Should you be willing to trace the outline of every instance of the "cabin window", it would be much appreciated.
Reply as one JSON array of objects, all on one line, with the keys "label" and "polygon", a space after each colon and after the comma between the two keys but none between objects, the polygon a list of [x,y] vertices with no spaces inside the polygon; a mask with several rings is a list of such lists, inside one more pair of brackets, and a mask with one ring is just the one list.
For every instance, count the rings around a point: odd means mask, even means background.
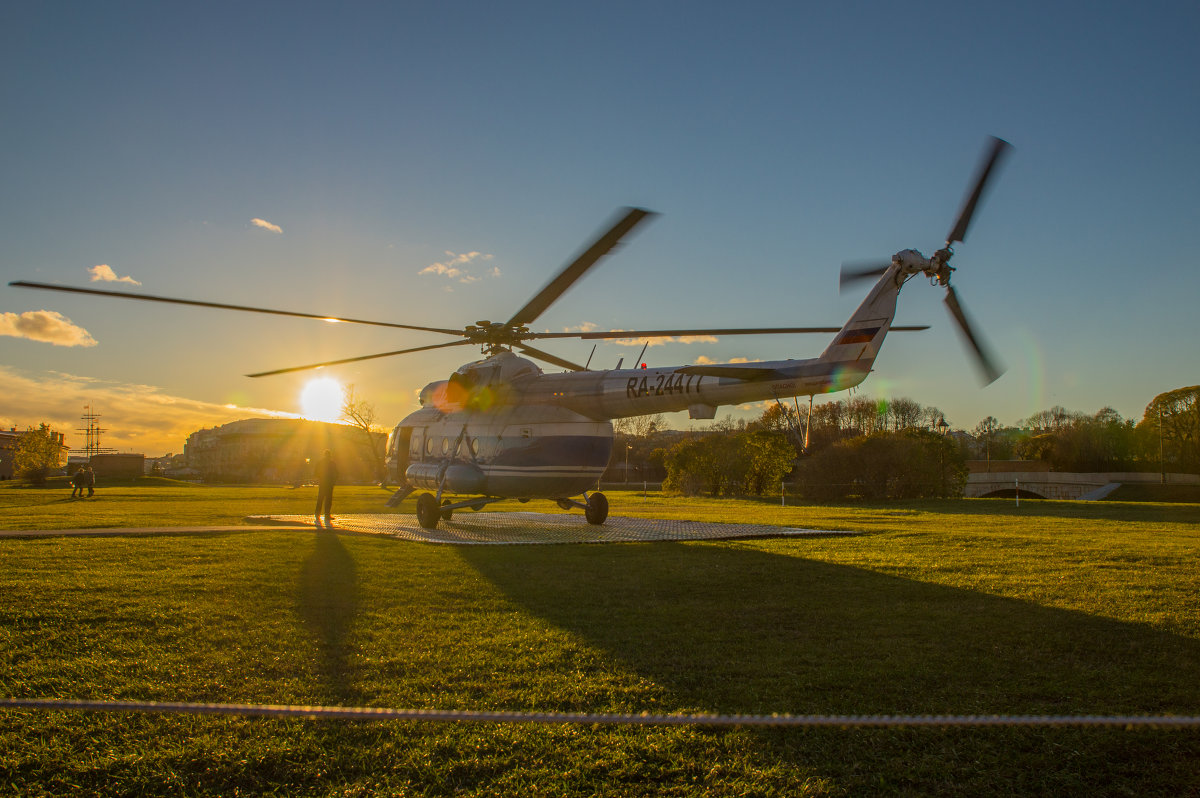
[{"label": "cabin window", "polygon": [[448,455],[450,448],[450,442],[448,437],[443,437],[441,441],[441,451],[442,455]]},{"label": "cabin window", "polygon": [[425,441],[425,453],[428,455],[432,455],[434,451],[434,443],[432,437],[427,437]]},{"label": "cabin window", "polygon": [[478,456],[480,449],[479,439],[477,437],[470,440],[470,450],[473,455]]}]

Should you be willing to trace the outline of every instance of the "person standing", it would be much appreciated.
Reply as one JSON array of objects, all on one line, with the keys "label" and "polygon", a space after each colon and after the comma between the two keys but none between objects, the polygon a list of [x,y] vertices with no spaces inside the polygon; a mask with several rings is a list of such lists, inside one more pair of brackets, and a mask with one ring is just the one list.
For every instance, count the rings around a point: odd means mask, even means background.
[{"label": "person standing", "polygon": [[92,467],[88,465],[85,472],[87,491],[87,495],[90,499],[94,494],[95,484],[95,475]]},{"label": "person standing", "polygon": [[334,487],[338,478],[338,469],[333,459],[331,450],[326,449],[318,463],[316,470],[318,489],[314,519],[317,527],[321,527],[321,517],[323,514],[326,528],[332,528],[331,512]]},{"label": "person standing", "polygon": [[82,497],[84,488],[86,484],[86,477],[84,469],[81,465],[73,476],[71,480],[73,487],[71,498]]}]

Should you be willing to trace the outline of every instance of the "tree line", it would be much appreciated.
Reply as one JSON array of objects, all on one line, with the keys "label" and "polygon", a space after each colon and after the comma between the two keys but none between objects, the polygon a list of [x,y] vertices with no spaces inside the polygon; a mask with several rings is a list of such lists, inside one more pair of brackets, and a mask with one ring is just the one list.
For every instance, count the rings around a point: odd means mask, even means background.
[{"label": "tree line", "polygon": [[[786,479],[794,490],[812,499],[835,499],[853,495],[877,499],[960,495],[965,484],[967,459],[1037,460],[1057,471],[1167,471],[1200,474],[1200,386],[1189,386],[1159,394],[1148,404],[1140,420],[1123,418],[1108,406],[1091,415],[1054,406],[1006,427],[989,415],[968,432],[953,429],[940,410],[903,397],[883,402],[858,396],[820,404],[802,418],[794,407],[777,401],[756,419],[733,421],[729,416],[705,429],[683,432],[670,430],[661,414],[614,420],[615,444],[606,479],[612,481],[617,472],[628,482],[660,481],[665,489],[689,495],[742,496],[773,494]],[[62,436],[43,423],[22,433],[13,454],[14,476],[40,484],[64,464]],[[375,410],[349,387],[343,409],[345,420],[363,432],[363,445],[381,471],[383,454],[374,428]]]},{"label": "tree line", "polygon": [[686,495],[747,496],[777,493],[786,480],[790,490],[817,501],[858,496],[871,499],[960,496],[966,483],[966,460],[1035,460],[1055,471],[1145,471],[1200,472],[1200,385],[1161,393],[1148,404],[1140,420],[1126,419],[1108,406],[1091,415],[1053,406],[1006,427],[990,415],[969,431],[953,428],[939,409],[905,398],[881,401],[859,397],[823,403],[801,417],[794,407],[780,402],[769,406],[758,419],[734,421],[728,416],[704,429],[683,432],[668,430],[662,415],[615,420],[616,440],[608,478],[624,472],[626,481],[661,481],[664,489]]}]

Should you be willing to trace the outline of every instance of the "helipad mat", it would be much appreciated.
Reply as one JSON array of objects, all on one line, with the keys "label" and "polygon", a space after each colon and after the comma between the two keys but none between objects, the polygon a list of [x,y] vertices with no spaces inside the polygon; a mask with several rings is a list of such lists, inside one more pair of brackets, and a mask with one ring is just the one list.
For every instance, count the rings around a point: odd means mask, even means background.
[{"label": "helipad mat", "polygon": [[[433,543],[490,545],[717,540],[725,539],[804,536],[852,535],[857,532],[822,530],[747,524],[732,524],[610,516],[603,525],[589,525],[580,514],[548,514],[528,512],[456,512],[451,521],[441,520],[435,530],[420,527],[413,514],[380,514],[334,515],[334,530],[385,536],[401,539]],[[248,516],[247,521],[267,524],[312,525],[312,517],[299,515]]]}]

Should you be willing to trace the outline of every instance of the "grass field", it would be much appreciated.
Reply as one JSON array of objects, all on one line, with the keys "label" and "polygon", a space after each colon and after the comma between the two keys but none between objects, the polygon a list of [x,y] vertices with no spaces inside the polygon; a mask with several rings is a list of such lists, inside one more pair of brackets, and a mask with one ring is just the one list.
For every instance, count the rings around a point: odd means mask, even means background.
[{"label": "grass field", "polygon": [[[7,696],[596,712],[1200,714],[1200,505],[973,500],[903,504],[781,507],[775,502],[682,500],[612,492],[613,513],[861,530],[864,536],[702,543],[449,547],[326,533],[263,530],[150,537],[0,539],[0,694]],[[736,795],[983,794],[1200,795],[1200,731],[1143,729],[811,730],[453,724],[122,715],[0,710],[0,793],[365,795]],[[313,489],[160,487],[103,487],[92,501],[63,501],[68,491],[0,488],[0,522],[6,529],[235,524],[249,514],[309,512]],[[377,488],[340,488],[335,512],[379,512],[384,493]],[[499,509],[550,509],[513,503]]]}]

